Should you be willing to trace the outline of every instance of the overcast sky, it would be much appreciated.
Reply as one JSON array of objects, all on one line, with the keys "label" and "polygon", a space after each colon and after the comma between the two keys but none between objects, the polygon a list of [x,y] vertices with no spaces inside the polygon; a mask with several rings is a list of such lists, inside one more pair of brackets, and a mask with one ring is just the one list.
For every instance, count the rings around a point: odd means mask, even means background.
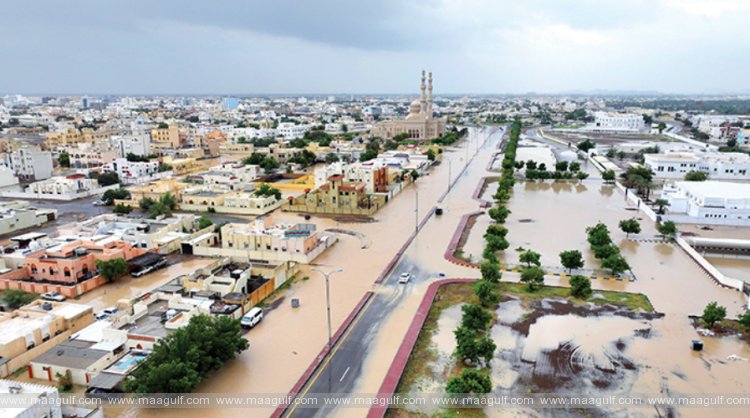
[{"label": "overcast sky", "polygon": [[127,94],[410,93],[418,90],[418,73],[423,67],[434,72],[435,94],[554,92],[577,90],[632,90],[683,93],[750,92],[750,1],[742,0],[292,0],[233,1],[101,0],[4,1],[0,13],[0,92],[33,94],[100,93]]}]

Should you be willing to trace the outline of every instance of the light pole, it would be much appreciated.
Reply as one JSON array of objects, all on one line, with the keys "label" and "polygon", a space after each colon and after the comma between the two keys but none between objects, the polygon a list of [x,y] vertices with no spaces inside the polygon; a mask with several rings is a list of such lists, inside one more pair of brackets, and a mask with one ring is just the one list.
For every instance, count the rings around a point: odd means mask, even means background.
[{"label": "light pole", "polygon": [[451,177],[452,177],[451,173],[451,169],[452,165],[451,164],[452,162],[449,158],[448,160],[449,167],[448,180],[448,191],[452,190],[451,189]]},{"label": "light pole", "polygon": [[319,273],[324,276],[325,280],[326,290],[327,318],[328,332],[328,353],[330,354],[332,347],[332,333],[331,312],[330,297],[329,278],[331,274],[336,273],[340,273],[344,271],[342,268],[332,271],[328,272],[324,272],[316,268],[312,268],[310,269]]},{"label": "light pole", "polygon": [[415,233],[418,233],[419,229],[419,225],[418,206],[418,189],[415,181],[414,186],[415,184]]}]

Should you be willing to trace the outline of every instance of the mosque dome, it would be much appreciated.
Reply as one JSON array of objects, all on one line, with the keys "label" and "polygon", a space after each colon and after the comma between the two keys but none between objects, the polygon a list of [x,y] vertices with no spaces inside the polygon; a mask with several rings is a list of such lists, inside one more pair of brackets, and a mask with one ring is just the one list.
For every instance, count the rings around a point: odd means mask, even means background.
[{"label": "mosque dome", "polygon": [[421,103],[419,100],[415,100],[411,103],[409,113],[412,114],[417,114],[421,113]]}]

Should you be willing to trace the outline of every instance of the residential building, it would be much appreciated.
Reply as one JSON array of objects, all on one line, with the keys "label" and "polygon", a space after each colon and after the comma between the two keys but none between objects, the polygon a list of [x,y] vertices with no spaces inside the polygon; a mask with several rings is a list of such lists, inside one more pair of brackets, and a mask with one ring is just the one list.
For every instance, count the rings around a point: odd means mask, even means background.
[{"label": "residential building", "polygon": [[15,186],[19,184],[19,180],[16,176],[13,170],[8,167],[4,165],[0,164],[0,189],[12,186]]},{"label": "residential building", "polygon": [[209,240],[207,245],[200,243],[191,244],[190,253],[197,255],[220,257],[230,257],[235,260],[250,261],[254,262],[258,261],[274,263],[291,261],[299,263],[308,264],[329,247],[335,243],[336,239],[334,235],[315,232],[315,224],[279,224],[268,226],[264,218],[260,218],[251,223],[231,223],[224,225],[221,229],[221,242],[219,247]]},{"label": "residential building", "polygon": [[135,134],[123,135],[113,135],[111,138],[111,144],[117,153],[117,157],[125,158],[128,154],[132,154],[140,156],[146,156],[151,155],[151,144],[149,135],[144,133],[133,133]]},{"label": "residential building", "polygon": [[117,158],[117,154],[115,150],[86,146],[89,144],[78,144],[78,147],[66,149],[70,156],[70,168],[96,168],[113,161]]},{"label": "residential building", "polygon": [[708,174],[710,179],[719,180],[750,180],[750,155],[744,153],[700,152],[669,152],[657,154],[644,154],[644,165],[655,173],[655,177],[682,179],[688,172],[697,171]]},{"label": "residential building", "polygon": [[373,127],[371,131],[372,136],[387,138],[392,138],[397,135],[404,134],[408,134],[409,138],[419,140],[427,140],[443,136],[445,132],[446,118],[434,118],[433,112],[432,79],[432,74],[430,71],[427,86],[425,84],[425,71],[423,70],[421,75],[420,98],[412,102],[409,109],[409,115],[404,119],[391,120],[378,122]]},{"label": "residential building", "polygon": [[272,211],[281,206],[283,201],[273,196],[260,196],[250,192],[240,192],[218,187],[205,186],[203,187],[187,188],[183,193],[179,204],[181,210],[203,212],[210,210],[220,213],[248,215],[262,215]]},{"label": "residential building", "polygon": [[28,202],[15,200],[17,201],[8,201],[0,202],[0,235],[3,235],[27,228],[38,227],[48,222],[54,221],[57,216],[57,209],[41,209],[31,208]]},{"label": "residential building", "polygon": [[179,147],[181,144],[179,129],[177,125],[172,124],[165,128],[156,128],[151,130],[151,141],[153,146],[160,149],[166,148],[170,148],[174,149]]},{"label": "residential building", "polygon": [[0,364],[0,376],[5,377],[28,364],[30,360],[48,350],[60,342],[68,338],[72,333],[82,329],[93,322],[93,312],[91,307],[86,305],[64,302],[50,302],[37,300],[12,312],[0,312],[0,356],[3,360]]},{"label": "residential building", "polygon": [[316,188],[328,183],[328,178],[334,175],[342,175],[347,182],[357,182],[365,184],[365,192],[370,194],[377,193],[384,193],[388,192],[389,179],[388,174],[388,168],[385,163],[377,161],[370,161],[366,162],[357,162],[349,164],[338,162],[316,169],[314,173]]},{"label": "residential building", "polygon": [[128,188],[132,197],[128,200],[116,200],[114,204],[121,203],[134,207],[138,207],[139,203],[142,199],[147,198],[158,201],[160,197],[167,193],[171,195],[178,201],[180,200],[184,189],[189,185],[172,177],[153,181],[149,181],[143,184],[138,184]]},{"label": "residential building", "polygon": [[112,131],[104,130],[95,130],[91,128],[83,128],[80,130],[71,127],[66,130],[62,131],[49,132],[45,134],[45,143],[50,150],[59,147],[66,147],[81,143],[92,143],[106,142],[113,133]]},{"label": "residential building", "polygon": [[62,200],[73,200],[98,194],[100,194],[109,189],[118,187],[118,185],[113,185],[104,187],[100,187],[96,179],[91,179],[83,174],[75,174],[64,177],[60,176],[32,183],[22,192],[9,191],[2,194],[5,197],[11,197],[35,199]]},{"label": "residential building", "polygon": [[8,418],[63,418],[63,403],[60,398],[58,389],[53,386],[48,386],[25,382],[21,382],[13,380],[0,380],[0,397],[11,400],[14,395],[28,399],[36,398],[36,402],[23,405],[10,406],[6,404],[0,407],[0,416]]},{"label": "residential building", "polygon": [[48,151],[43,151],[35,147],[22,147],[15,151],[5,154],[4,164],[13,171],[18,178],[27,181],[37,181],[51,178],[53,165],[52,158],[52,153]]},{"label": "residential building", "polygon": [[53,382],[59,382],[62,376],[69,376],[73,384],[80,385],[87,385],[94,376],[124,355],[127,338],[126,334],[113,329],[109,321],[97,321],[74,334],[68,339],[59,343],[51,349],[33,359],[29,365],[29,375],[37,379],[41,379]]},{"label": "residential building", "polygon": [[601,132],[639,132],[644,129],[645,124],[642,115],[623,113],[615,113],[599,111],[600,112],[594,112],[594,120],[593,124],[587,126],[586,129]]},{"label": "residential building", "polygon": [[289,140],[291,139],[302,138],[307,131],[311,129],[309,125],[301,125],[295,124],[291,122],[282,122],[277,126],[276,131],[277,135]]},{"label": "residential building", "polygon": [[328,178],[326,183],[316,189],[296,197],[289,197],[289,203],[281,208],[286,211],[331,214],[372,215],[387,202],[385,196],[366,194],[364,183],[354,182],[346,182],[343,175],[333,175]]},{"label": "residential building", "polygon": [[139,184],[144,182],[166,177],[171,175],[171,171],[159,173],[159,162],[155,161],[139,162],[131,162],[124,158],[117,158],[117,159],[102,166],[103,171],[112,171],[118,174],[121,181],[126,184]]},{"label": "residential building", "polygon": [[191,214],[175,214],[169,217],[161,219],[134,219],[114,214],[102,214],[82,221],[69,223],[58,227],[56,231],[60,237],[76,237],[94,242],[117,240],[126,242],[135,248],[157,251],[161,254],[167,254],[179,251],[181,242],[191,238],[196,228],[196,216]]},{"label": "residential building", "polygon": [[248,191],[252,189],[251,182],[261,177],[262,173],[262,167],[255,165],[245,165],[241,163],[228,161],[216,166],[211,167],[209,171],[190,175],[185,179],[190,182],[198,184],[215,186],[226,186],[229,190],[242,191]]},{"label": "residential building", "polygon": [[222,98],[222,108],[224,111],[235,110],[238,108],[239,102],[238,98],[234,97],[224,97],[226,98]]},{"label": "residential building", "polygon": [[750,226],[750,184],[715,181],[706,181],[702,182],[676,182],[672,185],[665,186],[662,197],[669,201],[668,212],[662,219],[671,220],[680,223],[711,224],[722,225]]}]

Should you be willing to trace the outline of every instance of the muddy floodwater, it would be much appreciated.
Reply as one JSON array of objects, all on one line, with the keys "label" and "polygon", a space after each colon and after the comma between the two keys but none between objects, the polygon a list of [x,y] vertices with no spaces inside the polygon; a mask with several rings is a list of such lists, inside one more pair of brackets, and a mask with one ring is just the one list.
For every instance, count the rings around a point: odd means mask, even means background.
[{"label": "muddy floodwater", "polygon": [[[750,351],[745,343],[732,337],[718,338],[702,338],[706,345],[703,352],[691,351],[688,340],[680,335],[690,328],[688,318],[677,319],[658,313],[633,312],[621,307],[590,304],[571,304],[564,300],[552,299],[533,301],[506,297],[496,309],[497,321],[489,332],[498,349],[489,367],[493,388],[492,394],[496,397],[533,394],[562,394],[585,397],[661,397],[665,396],[682,397],[716,394],[742,394],[750,390],[750,381],[747,377]],[[553,409],[529,406],[486,407],[483,412],[489,417],[528,416],[568,417],[589,416],[669,416],[708,417],[717,416],[714,409],[686,407],[604,405],[594,407],[563,409]],[[431,349],[436,355],[430,365],[431,375],[419,378],[409,390],[411,394],[441,392],[455,362],[452,356],[455,344],[452,332],[461,320],[460,304],[443,310],[438,320],[438,328],[433,332]],[[748,409],[722,409],[722,416],[747,416]],[[433,415],[440,412],[434,407],[423,407],[413,411]]]},{"label": "muddy floodwater", "polygon": [[732,258],[716,256],[707,256],[703,257],[714,266],[722,273],[729,277],[738,279],[750,283],[750,259],[740,258]]}]

